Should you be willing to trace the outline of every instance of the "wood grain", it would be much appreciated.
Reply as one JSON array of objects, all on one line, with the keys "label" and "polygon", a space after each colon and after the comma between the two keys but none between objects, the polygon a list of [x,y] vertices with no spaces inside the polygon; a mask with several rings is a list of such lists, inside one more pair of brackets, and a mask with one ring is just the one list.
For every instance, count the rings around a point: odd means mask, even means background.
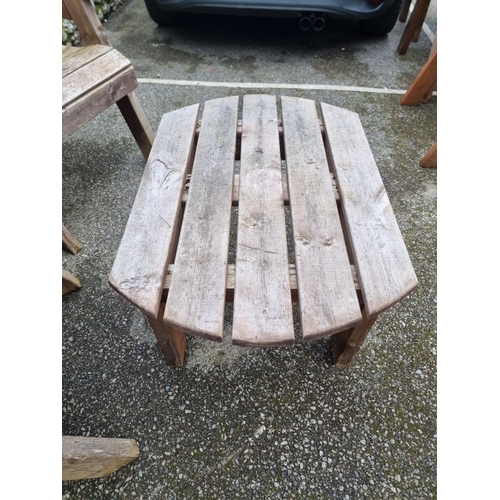
[{"label": "wood grain", "polygon": [[234,296],[233,331],[233,344],[240,345],[278,346],[294,343],[294,336],[284,207],[276,96],[244,96],[241,149],[240,185],[236,265],[236,276]]},{"label": "wood grain", "polygon": [[100,478],[108,475],[135,459],[139,456],[139,450],[137,442],[133,439],[89,437],[77,436],[79,437],[67,436],[62,436],[62,480],[74,480],[92,478]]},{"label": "wood grain", "polygon": [[167,265],[173,261],[181,212],[181,198],[186,176],[191,166],[194,149],[194,135],[199,105],[194,105],[165,114],[162,118],[154,144],[149,158],[109,278],[110,285],[118,292],[150,316],[157,317],[160,303]]},{"label": "wood grain", "polygon": [[113,49],[83,65],[80,68],[73,71],[64,78],[62,84],[62,108],[66,107],[85,93],[90,91],[120,73],[131,65],[130,61],[117,51]]},{"label": "wood grain", "polygon": [[326,147],[335,176],[356,265],[364,302],[368,318],[376,315],[402,299],[417,285],[417,279],[391,205],[357,113],[322,103],[321,106],[326,138]]},{"label": "wood grain", "polygon": [[164,321],[173,328],[214,340],[222,341],[223,321],[230,227],[238,102],[238,97],[228,97],[205,102],[202,121],[192,173],[188,198],[178,245],[174,272],[165,310]]},{"label": "wood grain", "polygon": [[361,321],[361,313],[354,285],[346,247],[344,240],[333,188],[314,101],[294,98],[282,97],[284,139],[296,261],[302,327],[304,341],[326,336],[346,329]]}]

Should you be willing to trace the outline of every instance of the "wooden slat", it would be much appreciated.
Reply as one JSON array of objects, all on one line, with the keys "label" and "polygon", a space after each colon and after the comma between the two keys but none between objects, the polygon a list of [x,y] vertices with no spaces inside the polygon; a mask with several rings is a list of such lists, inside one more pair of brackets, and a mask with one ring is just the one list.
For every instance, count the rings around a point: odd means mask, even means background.
[{"label": "wooden slat", "polygon": [[131,62],[116,50],[111,50],[91,62],[78,70],[74,71],[63,79],[62,86],[62,107],[64,108],[80,97],[83,93],[88,92],[97,87],[104,82],[108,81],[112,76],[118,74],[127,68],[131,66]]},{"label": "wooden slat", "polygon": [[92,46],[78,47],[67,47],[63,49],[62,66],[62,77],[63,79],[74,71],[90,63],[107,52],[114,50],[110,47],[98,45],[90,45]]},{"label": "wooden slat", "polygon": [[123,71],[89,92],[85,92],[79,99],[75,100],[68,106],[62,109],[62,136],[63,138],[70,134],[79,127],[102,112],[107,109],[117,101],[136,89],[138,85],[136,75],[132,65]]},{"label": "wooden slat", "polygon": [[74,480],[90,478],[100,478],[108,475],[135,459],[139,456],[139,449],[137,443],[134,439],[87,437],[79,436],[75,437],[71,436],[62,436],[62,480]]},{"label": "wooden slat", "polygon": [[294,343],[294,334],[288,266],[288,256],[284,208],[276,97],[266,95],[244,96],[241,150],[240,187],[236,261],[236,279],[234,295],[233,334],[233,344],[245,346],[278,346]]},{"label": "wooden slat", "polygon": [[226,277],[230,228],[232,190],[236,136],[238,97],[227,97],[206,102],[194,161],[189,193],[175,261],[175,270],[165,309],[164,321],[174,328],[214,340],[222,341]]},{"label": "wooden slat", "polygon": [[[226,280],[226,301],[230,302],[233,300],[235,284],[235,264],[228,264]],[[298,301],[297,286],[297,277],[295,264],[288,264],[289,279],[292,301]],[[171,285],[173,272],[175,265],[168,265],[167,273],[164,284],[163,296],[162,300],[165,301],[168,295],[168,291]],[[357,272],[354,265],[351,265],[351,269],[352,277],[356,290],[359,290],[359,285],[357,276]]]},{"label": "wooden slat", "polygon": [[378,314],[403,298],[417,285],[417,279],[380,175],[361,124],[357,114],[347,110],[322,103],[321,105],[325,129],[327,149],[336,178],[359,279],[368,318]]},{"label": "wooden slat", "polygon": [[187,173],[191,165],[194,146],[194,135],[199,105],[194,105],[165,114],[162,118],[138,191],[109,279],[111,286],[148,315],[156,317],[158,313],[167,265],[173,261],[181,210],[181,196]]},{"label": "wooden slat", "polygon": [[81,284],[80,280],[67,271],[63,269],[62,272],[62,294],[63,296],[81,288]]},{"label": "wooden slat", "polygon": [[356,294],[336,203],[314,101],[294,98],[282,97],[284,139],[297,270],[302,327],[304,340],[310,340],[332,334],[349,328],[361,320],[362,316]]}]

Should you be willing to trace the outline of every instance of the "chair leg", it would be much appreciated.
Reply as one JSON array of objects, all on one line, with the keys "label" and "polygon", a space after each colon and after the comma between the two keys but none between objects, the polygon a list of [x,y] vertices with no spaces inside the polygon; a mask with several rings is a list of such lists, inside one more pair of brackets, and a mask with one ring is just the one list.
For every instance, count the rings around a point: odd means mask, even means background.
[{"label": "chair leg", "polygon": [[140,104],[134,92],[132,92],[116,102],[137,143],[145,159],[147,160],[154,140],[154,133]]},{"label": "chair leg", "polygon": [[67,271],[62,270],[62,294],[63,296],[72,292],[82,287],[81,286],[80,280]]},{"label": "chair leg", "polygon": [[71,233],[63,224],[62,227],[62,248],[66,251],[75,254],[79,252],[82,248],[82,246]]},{"label": "chair leg", "polygon": [[437,50],[431,54],[428,60],[410,86],[400,102],[401,105],[413,106],[417,106],[435,84],[437,80]]},{"label": "chair leg", "polygon": [[400,54],[405,54],[411,42],[414,41],[414,38],[420,31],[424,22],[430,2],[430,0],[417,0],[409,20],[402,35],[397,51]]},{"label": "chair leg", "polygon": [[406,22],[412,0],[404,0],[400,13],[399,20],[401,22]]},{"label": "chair leg", "polygon": [[420,162],[420,166],[424,168],[436,168],[437,166],[437,143],[435,143],[424,156],[421,160]]}]

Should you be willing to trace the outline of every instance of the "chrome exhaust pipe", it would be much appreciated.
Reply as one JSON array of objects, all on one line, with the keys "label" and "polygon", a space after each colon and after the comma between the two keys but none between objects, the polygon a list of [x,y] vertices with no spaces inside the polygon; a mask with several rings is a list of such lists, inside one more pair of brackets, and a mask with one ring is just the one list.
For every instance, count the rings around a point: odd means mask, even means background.
[{"label": "chrome exhaust pipe", "polygon": [[310,16],[301,16],[299,20],[299,26],[302,31],[306,32],[310,30],[313,25],[313,22]]},{"label": "chrome exhaust pipe", "polygon": [[314,31],[319,32],[323,30],[325,26],[325,18],[323,17],[315,17],[312,22],[312,27]]}]

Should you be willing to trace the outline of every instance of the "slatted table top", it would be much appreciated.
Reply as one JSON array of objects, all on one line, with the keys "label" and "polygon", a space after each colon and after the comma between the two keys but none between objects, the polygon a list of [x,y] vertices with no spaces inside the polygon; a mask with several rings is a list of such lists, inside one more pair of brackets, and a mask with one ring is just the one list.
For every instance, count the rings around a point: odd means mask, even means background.
[{"label": "slatted table top", "polygon": [[[338,107],[305,99],[264,95],[246,95],[240,100],[237,96],[206,101],[201,117],[198,104],[167,113],[163,116],[109,280],[112,287],[151,317],[159,318],[176,329],[213,340],[222,340],[226,299],[234,293],[232,343],[247,346],[278,346],[295,342],[291,300],[297,296],[304,342],[349,329],[362,321],[362,308],[367,317],[374,317],[402,299],[417,285],[417,280],[384,186],[357,114]],[[161,307],[162,296],[167,302]]]}]

